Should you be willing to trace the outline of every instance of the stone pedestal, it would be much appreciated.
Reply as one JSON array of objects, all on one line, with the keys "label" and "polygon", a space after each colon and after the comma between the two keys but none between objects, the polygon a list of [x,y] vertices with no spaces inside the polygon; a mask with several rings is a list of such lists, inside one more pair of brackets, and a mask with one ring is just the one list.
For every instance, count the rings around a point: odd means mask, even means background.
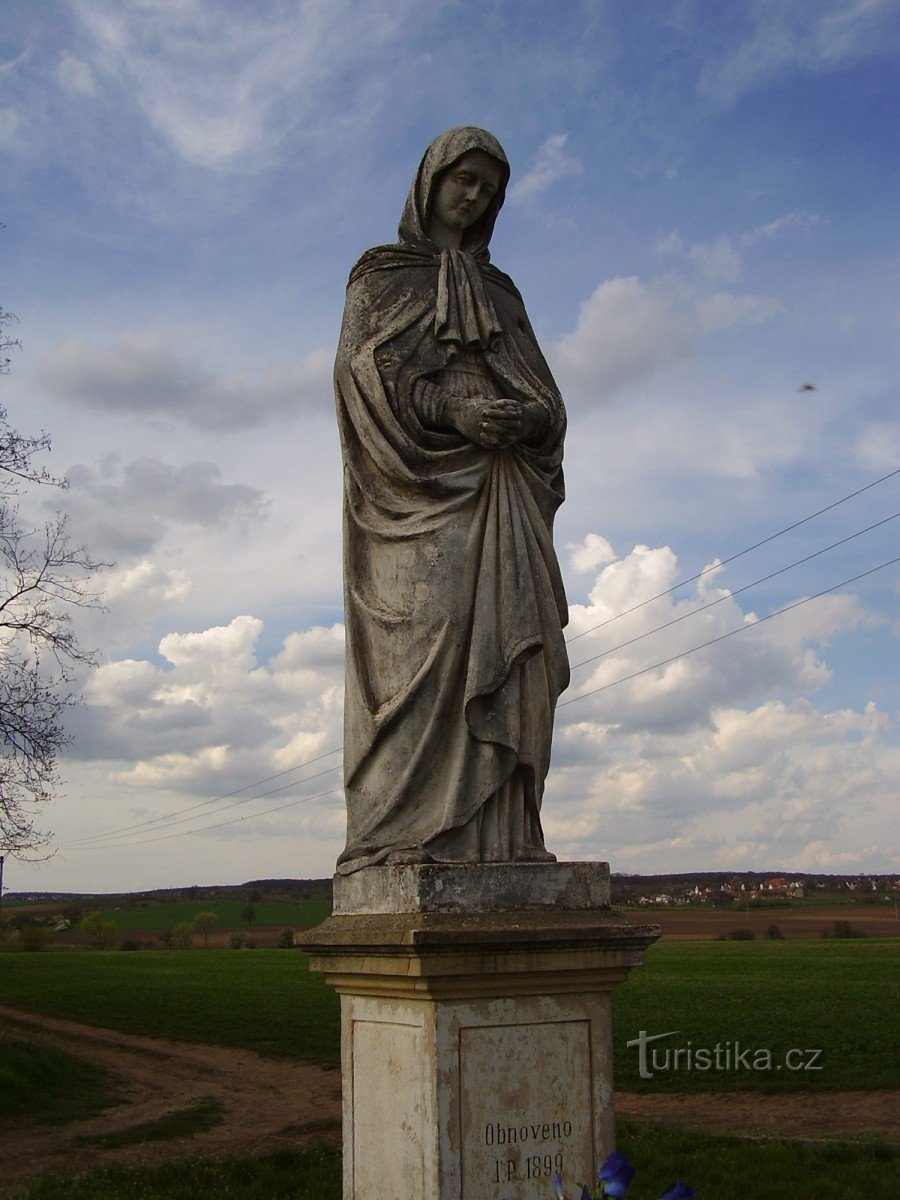
[{"label": "stone pedestal", "polygon": [[325,923],[298,938],[308,951],[313,969],[320,970],[341,995],[345,1200],[550,1200],[554,1172],[572,1183],[592,1180],[613,1139],[611,994],[659,933],[658,927],[630,925],[610,909],[607,864],[500,864],[496,865],[376,867],[335,879],[335,912]]}]

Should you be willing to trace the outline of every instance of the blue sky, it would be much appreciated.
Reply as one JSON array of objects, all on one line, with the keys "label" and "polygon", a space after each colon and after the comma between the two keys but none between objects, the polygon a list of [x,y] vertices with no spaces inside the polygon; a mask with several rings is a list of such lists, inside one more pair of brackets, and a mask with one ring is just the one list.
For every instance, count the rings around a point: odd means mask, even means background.
[{"label": "blue sky", "polygon": [[900,554],[896,520],[737,596],[734,591],[900,511],[899,475],[666,597],[651,597],[900,467],[897,407],[897,97],[900,6],[895,0],[556,3],[452,2],[205,3],[200,0],[78,0],[37,4],[7,0],[0,39],[1,303],[18,314],[23,346],[0,390],[16,426],[53,434],[52,467],[69,473],[72,532],[115,566],[105,578],[109,614],[85,618],[82,638],[103,652],[70,725],[76,742],[64,760],[65,792],[45,816],[60,849],[47,865],[13,867],[8,886],[81,890],[329,873],[343,840],[343,810],[336,788],[338,755],[301,767],[341,743],[340,470],[329,374],[349,266],[367,246],[391,240],[420,154],[436,132],[458,123],[479,123],[499,136],[513,165],[512,185],[492,243],[493,260],[515,278],[569,406],[568,495],[556,532],[572,605],[572,635],[617,618],[571,645],[577,669],[568,697],[604,688],[561,709],[544,814],[548,843],[560,857],[609,859],[614,870],[720,869],[897,870],[895,813],[900,775],[897,565],[621,684],[618,680],[858,575]]}]

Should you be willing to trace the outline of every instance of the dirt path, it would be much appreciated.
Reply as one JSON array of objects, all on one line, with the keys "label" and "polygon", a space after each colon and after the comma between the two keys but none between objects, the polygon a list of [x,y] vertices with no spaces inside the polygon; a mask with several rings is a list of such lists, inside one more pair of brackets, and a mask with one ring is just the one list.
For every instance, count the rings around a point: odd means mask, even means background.
[{"label": "dirt path", "polygon": [[842,1092],[774,1094],[734,1093],[653,1094],[616,1093],[616,1112],[620,1116],[717,1133],[747,1136],[780,1137],[817,1140],[877,1134],[894,1143],[900,1143],[900,1091],[846,1091]]},{"label": "dirt path", "polygon": [[[323,1136],[337,1140],[340,1111],[340,1074],[335,1067],[264,1057],[248,1051],[136,1036],[26,1013],[0,1006],[0,1028],[11,1036],[53,1047],[110,1070],[122,1081],[124,1103],[90,1119],[58,1127],[26,1125],[4,1130],[0,1143],[0,1196],[8,1195],[18,1185],[43,1173],[73,1174],[99,1165],[152,1164],[182,1157],[230,1157],[245,1154],[261,1154]],[[900,1143],[900,1092],[845,1092],[816,1094],[766,1095],[744,1093],[675,1095],[617,1093],[619,1115],[723,1133],[818,1138],[876,1133]],[[112,1149],[74,1145],[76,1138],[110,1133],[155,1120],[212,1095],[224,1106],[223,1123],[194,1136]]]},{"label": "dirt path", "polygon": [[[247,1154],[262,1154],[317,1138],[340,1136],[320,1130],[323,1118],[339,1121],[341,1085],[337,1068],[264,1057],[248,1051],[136,1036],[25,1013],[0,1006],[0,1029],[14,1037],[52,1047],[110,1070],[123,1081],[125,1102],[90,1119],[61,1126],[27,1125],[4,1131],[0,1141],[0,1197],[25,1181],[45,1173],[72,1175],[97,1165],[151,1164],[182,1157],[232,1157]],[[224,1120],[211,1130],[191,1137],[114,1148],[74,1146],[76,1138],[105,1134],[153,1121],[211,1095],[224,1106]]]}]

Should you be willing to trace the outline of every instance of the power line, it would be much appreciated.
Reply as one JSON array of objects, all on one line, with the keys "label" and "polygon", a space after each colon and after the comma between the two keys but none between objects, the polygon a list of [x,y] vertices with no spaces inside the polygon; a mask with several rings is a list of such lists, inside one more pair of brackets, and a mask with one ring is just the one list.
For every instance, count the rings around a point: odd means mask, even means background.
[{"label": "power line", "polygon": [[[75,840],[62,845],[71,846],[101,838],[114,837],[148,826],[154,825],[196,810],[208,807],[296,771],[306,766],[313,765],[343,750],[343,745],[313,758],[296,764],[292,767],[251,783],[243,787],[188,807],[103,833]],[[300,780],[296,780],[281,788],[277,788],[261,795],[271,795],[288,787],[295,786],[339,768],[338,766]],[[238,802],[246,803],[263,797],[257,795]],[[234,806],[225,806],[221,811]]]},{"label": "power line", "polygon": [[[298,786],[303,783],[316,779],[340,769],[343,764],[339,763],[335,766],[298,780],[293,781],[262,793],[235,801],[218,809],[218,813],[268,797]],[[87,842],[102,842],[123,836],[141,826],[134,826],[126,829],[85,837],[64,845],[69,847]],[[179,819],[167,821],[163,824],[157,824],[157,828],[167,828],[197,820],[198,816],[184,816]],[[161,821],[161,817],[141,824],[146,825]],[[196,804],[193,808],[203,807]],[[148,833],[156,830],[147,830]]]},{"label": "power line", "polygon": [[612,654],[658,632],[662,631],[712,608],[725,600],[733,598],[823,554],[900,517],[900,512],[890,516],[779,569],[759,579],[734,590],[687,613],[683,614],[571,666],[572,671]]},{"label": "power line", "polygon": [[761,624],[861,579],[900,561],[899,556],[821,591],[812,596],[804,598],[771,613],[751,624],[741,626],[682,652],[591,690],[570,698],[557,705],[557,709],[561,708],[604,691],[679,660],[693,653],[718,643],[746,630],[758,628]]},{"label": "power line", "polygon": [[157,837],[140,839],[132,842],[122,843],[104,843],[98,846],[86,846],[74,848],[90,850],[102,848],[121,848],[144,845],[185,836],[206,832],[282,811],[322,797],[340,793],[344,788],[338,787],[292,801],[286,804],[267,809],[262,812],[250,814],[192,830],[186,830]]},{"label": "power line", "polygon": [[860,495],[900,473],[900,467],[817,511],[770,535],[742,550],[705,568],[695,575],[680,581],[663,591],[567,639],[568,644],[634,612],[659,599],[741,557]]}]

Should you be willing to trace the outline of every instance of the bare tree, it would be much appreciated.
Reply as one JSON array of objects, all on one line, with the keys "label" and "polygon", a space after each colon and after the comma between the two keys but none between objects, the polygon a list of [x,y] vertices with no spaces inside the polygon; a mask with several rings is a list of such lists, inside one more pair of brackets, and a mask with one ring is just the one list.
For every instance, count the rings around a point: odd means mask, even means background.
[{"label": "bare tree", "polygon": [[0,374],[8,373],[10,360],[7,355],[7,351],[20,346],[19,340],[10,336],[8,331],[17,318],[0,305]]},{"label": "bare tree", "polygon": [[217,924],[219,919],[217,913],[210,911],[203,911],[196,914],[193,920],[193,925],[196,931],[200,933],[203,938],[204,948],[208,949],[209,941],[209,936]]},{"label": "bare tree", "polygon": [[[67,480],[54,476],[35,460],[51,448],[48,435],[29,436],[18,433],[8,422],[6,409],[0,404],[0,849],[24,858],[46,846],[50,837],[36,828],[36,812],[49,801],[58,782],[57,755],[69,740],[63,725],[64,710],[80,698],[79,677],[84,668],[95,664],[95,654],[79,645],[71,615],[74,609],[101,606],[99,595],[91,589],[91,576],[105,564],[94,562],[85,547],[73,543],[68,536],[66,516],[58,512],[42,525],[26,521],[20,513],[20,497],[32,486],[66,489]],[[7,370],[3,350],[15,343],[4,334],[12,317],[0,307],[0,372]]]}]

